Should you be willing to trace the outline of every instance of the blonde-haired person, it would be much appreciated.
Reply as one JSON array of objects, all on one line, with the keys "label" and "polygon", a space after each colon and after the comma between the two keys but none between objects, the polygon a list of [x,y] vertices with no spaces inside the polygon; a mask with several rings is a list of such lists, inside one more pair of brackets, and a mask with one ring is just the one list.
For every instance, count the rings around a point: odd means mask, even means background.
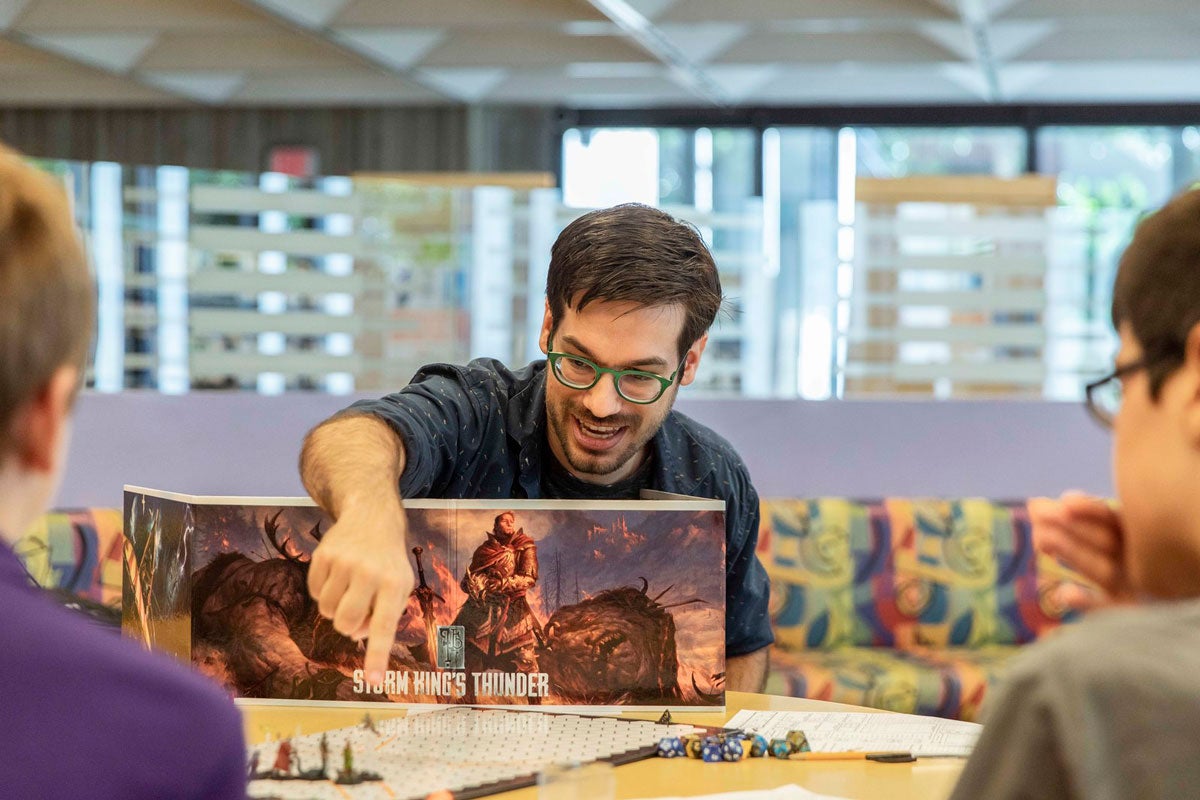
[{"label": "blonde-haired person", "polygon": [[0,145],[0,707],[4,708],[0,730],[0,794],[15,798],[113,800],[213,799],[245,798],[245,754],[240,717],[229,699],[213,684],[167,657],[146,652],[114,631],[105,631],[49,601],[32,587],[11,545],[49,505],[63,471],[72,409],[81,381],[94,325],[93,289],[64,191],[48,176],[23,162],[17,153]]}]

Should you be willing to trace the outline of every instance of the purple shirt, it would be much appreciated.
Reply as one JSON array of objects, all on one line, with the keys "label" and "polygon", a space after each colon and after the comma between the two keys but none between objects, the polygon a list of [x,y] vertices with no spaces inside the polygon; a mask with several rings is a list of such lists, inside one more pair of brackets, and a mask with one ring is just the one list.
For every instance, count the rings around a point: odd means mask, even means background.
[{"label": "purple shirt", "polygon": [[0,543],[0,796],[16,798],[87,798],[91,800],[245,799],[246,757],[240,715],[229,698],[214,684],[166,656],[146,652],[114,630],[105,630],[58,606],[31,587],[18,559],[7,544]]}]

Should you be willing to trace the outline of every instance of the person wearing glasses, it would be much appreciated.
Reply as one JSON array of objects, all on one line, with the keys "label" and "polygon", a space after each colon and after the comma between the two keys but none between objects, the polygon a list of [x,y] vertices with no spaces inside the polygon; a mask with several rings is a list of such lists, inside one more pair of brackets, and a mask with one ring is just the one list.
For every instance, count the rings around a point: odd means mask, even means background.
[{"label": "person wearing glasses", "polygon": [[367,640],[365,667],[368,681],[379,682],[414,580],[404,544],[406,526],[401,497],[630,499],[644,488],[726,501],[726,689],[758,691],[766,678],[766,648],[773,640],[767,613],[768,580],[755,554],[759,517],[759,501],[743,461],[724,438],[671,408],[680,388],[695,381],[710,327],[724,302],[714,259],[695,229],[661,211],[635,203],[587,213],[564,228],[552,248],[540,345],[547,358],[515,370],[489,358],[462,365],[436,364],[423,367],[405,388],[381,399],[356,403],[308,433],[301,454],[301,478],[312,497],[335,521],[313,555],[308,583],[320,610],[344,635]]},{"label": "person wearing glasses", "polygon": [[1106,607],[1090,611],[1082,621],[1022,650],[985,712],[983,732],[953,794],[955,800],[1005,798],[1136,798],[1150,800],[1196,796],[1200,780],[1200,531],[1200,190],[1180,195],[1140,224],[1121,260],[1113,292],[1112,319],[1121,339],[1113,373],[1087,387],[1088,409],[1112,431],[1116,505],[1075,495],[1048,502],[1037,512],[1041,546],[1061,556],[1099,584]]}]

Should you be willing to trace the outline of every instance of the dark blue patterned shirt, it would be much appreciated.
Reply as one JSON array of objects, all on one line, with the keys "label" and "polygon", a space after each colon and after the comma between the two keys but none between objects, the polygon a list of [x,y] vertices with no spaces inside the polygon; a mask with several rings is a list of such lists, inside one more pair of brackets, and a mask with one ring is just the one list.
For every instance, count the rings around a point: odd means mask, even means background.
[{"label": "dark blue patterned shirt", "polygon": [[[380,399],[357,402],[347,411],[374,414],[390,424],[405,442],[406,464],[400,483],[401,496],[464,499],[538,499],[543,497],[542,462],[547,453],[545,397],[546,362],[540,360],[514,372],[492,359],[478,359],[466,365],[435,364],[423,367],[403,390]],[[758,497],[743,461],[725,439],[679,412],[671,411],[652,440],[654,463],[649,489],[726,501],[726,651],[729,656],[744,655],[769,645],[773,639],[768,617],[769,580],[755,553],[760,514]]]}]

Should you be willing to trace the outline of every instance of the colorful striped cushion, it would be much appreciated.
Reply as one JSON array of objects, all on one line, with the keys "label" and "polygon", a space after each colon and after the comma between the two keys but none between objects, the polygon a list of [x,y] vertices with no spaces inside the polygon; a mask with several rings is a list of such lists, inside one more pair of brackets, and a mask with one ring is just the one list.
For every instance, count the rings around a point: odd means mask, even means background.
[{"label": "colorful striped cushion", "polygon": [[15,549],[33,578],[42,586],[67,590],[79,596],[111,606],[119,606],[121,601],[123,540],[121,510],[106,508],[85,509],[49,512],[38,519],[34,526],[15,544]]}]

